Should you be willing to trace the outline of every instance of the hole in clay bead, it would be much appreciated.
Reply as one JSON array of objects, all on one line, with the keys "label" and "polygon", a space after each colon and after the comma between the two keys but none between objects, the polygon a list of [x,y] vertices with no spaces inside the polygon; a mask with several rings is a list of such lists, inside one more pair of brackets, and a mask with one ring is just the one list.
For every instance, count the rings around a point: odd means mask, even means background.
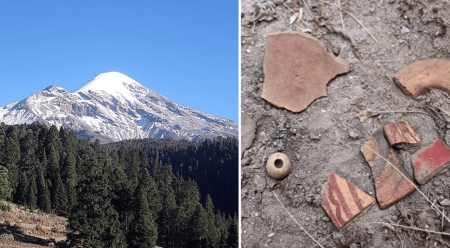
[{"label": "hole in clay bead", "polygon": [[276,159],[274,163],[276,168],[280,168],[283,167],[283,161],[280,159]]}]

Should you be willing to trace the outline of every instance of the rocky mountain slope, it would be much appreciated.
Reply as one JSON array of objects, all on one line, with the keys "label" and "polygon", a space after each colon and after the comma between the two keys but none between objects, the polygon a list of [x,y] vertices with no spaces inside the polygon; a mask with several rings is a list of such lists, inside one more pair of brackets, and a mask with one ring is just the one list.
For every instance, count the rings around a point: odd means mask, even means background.
[{"label": "rocky mountain slope", "polygon": [[233,137],[238,135],[238,125],[230,120],[217,117],[192,109],[177,104],[163,96],[145,87],[126,75],[118,72],[107,72],[99,75],[80,89],[73,93],[57,86],[50,86],[40,92],[34,94],[23,100],[0,108],[0,121],[8,124],[31,123],[36,121],[50,125],[70,127],[81,137],[88,138],[98,138],[104,142],[112,142],[126,139],[147,138],[167,138],[193,140],[198,141],[219,136]]}]

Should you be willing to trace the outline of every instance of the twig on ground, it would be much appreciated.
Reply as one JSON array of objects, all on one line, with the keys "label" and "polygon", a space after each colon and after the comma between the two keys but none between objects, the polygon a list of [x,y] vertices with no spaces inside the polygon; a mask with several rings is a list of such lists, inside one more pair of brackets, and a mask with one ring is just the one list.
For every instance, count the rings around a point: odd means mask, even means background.
[{"label": "twig on ground", "polygon": [[340,12],[340,16],[343,30],[344,32],[345,30],[343,19],[341,6],[341,2],[342,1],[338,0]]},{"label": "twig on ground", "polygon": [[[343,20],[342,11],[340,8],[340,16],[343,30],[345,33],[345,28]],[[345,41],[343,46],[344,47],[342,47],[338,57],[340,57],[342,53],[342,52],[345,48],[347,44]],[[339,5],[339,9],[341,6],[341,2],[342,1],[338,0]]]},{"label": "twig on ground", "polygon": [[[364,147],[366,147],[379,156],[385,161],[389,164],[407,180],[422,196],[445,218],[450,222],[450,218],[449,220],[436,205],[432,202],[429,199],[411,180],[407,177],[395,166],[389,161],[381,155],[365,144]],[[377,222],[380,223],[382,222]],[[450,234],[446,234],[449,235],[450,235]],[[391,225],[393,225],[392,223]]]},{"label": "twig on ground", "polygon": [[377,40],[370,32],[362,23],[359,19],[358,19],[352,14],[348,11],[340,7],[333,4],[328,3],[328,2],[319,1],[319,2],[332,6],[334,6],[345,12],[355,19],[369,34],[375,41],[375,42],[379,42]]},{"label": "twig on ground", "polygon": [[431,114],[425,112],[419,111],[379,111],[368,109],[367,109],[355,115],[355,117],[357,117],[359,118],[361,122],[363,122],[368,119],[374,116],[387,113],[417,113],[429,115]]},{"label": "twig on ground", "polygon": [[440,50],[450,44],[449,43],[447,40],[444,44],[445,45],[443,45],[437,49],[434,53],[428,56],[427,59],[430,58],[438,53]]},{"label": "twig on ground", "polygon": [[390,40],[389,39],[382,34],[382,33],[377,30],[378,33],[384,38],[388,41],[391,42],[395,42]]},{"label": "twig on ground", "polygon": [[338,57],[340,57],[345,48],[346,48],[347,42],[345,42],[343,47],[342,47]]},{"label": "twig on ground", "polygon": [[400,237],[398,233],[396,231],[396,234],[400,241],[402,245],[401,247],[403,248],[404,243],[403,242],[403,241]]},{"label": "twig on ground", "polygon": [[381,222],[372,222],[368,224],[387,224],[403,228],[416,230],[425,232],[437,234],[446,235],[450,236],[450,233],[440,232],[438,232],[430,230],[423,229],[414,227],[410,227],[401,225],[394,224]]},{"label": "twig on ground", "polygon": [[305,0],[300,0],[300,3],[304,2],[303,3],[303,4],[312,18],[314,18],[314,17],[310,10],[309,9],[308,5],[306,4]]},{"label": "twig on ground", "polygon": [[288,211],[282,203],[275,192],[273,192],[276,198],[283,208],[299,227],[320,247],[322,248],[324,247],[302,227],[297,221]]},{"label": "twig on ground", "polygon": [[295,14],[295,13],[291,8],[286,5],[287,4],[283,2],[283,5],[293,13]]},{"label": "twig on ground", "polygon": [[330,234],[326,237],[324,238],[322,238],[318,241],[321,243],[328,239],[332,234],[333,233]]}]

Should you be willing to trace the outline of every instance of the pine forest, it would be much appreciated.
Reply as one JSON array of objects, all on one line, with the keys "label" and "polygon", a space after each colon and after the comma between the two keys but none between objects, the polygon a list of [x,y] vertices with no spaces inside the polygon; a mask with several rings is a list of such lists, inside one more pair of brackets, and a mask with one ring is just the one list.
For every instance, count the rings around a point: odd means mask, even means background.
[{"label": "pine forest", "polygon": [[52,213],[68,218],[68,246],[86,247],[238,247],[238,140],[234,138],[218,138],[201,142],[150,139],[130,140],[102,145],[99,141],[91,142],[78,138],[70,128],[50,127],[36,122],[31,124],[11,125],[0,124],[0,200],[5,200],[25,206],[29,209]]}]

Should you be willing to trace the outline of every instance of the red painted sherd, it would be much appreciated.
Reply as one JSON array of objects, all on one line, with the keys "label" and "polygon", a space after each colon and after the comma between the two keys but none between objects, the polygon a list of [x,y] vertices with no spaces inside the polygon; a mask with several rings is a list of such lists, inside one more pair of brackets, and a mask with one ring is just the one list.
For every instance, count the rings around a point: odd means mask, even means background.
[{"label": "red painted sherd", "polygon": [[450,164],[450,148],[448,148],[442,140],[438,139],[434,143],[427,147],[421,149],[417,154],[412,163],[416,180],[419,184],[423,184],[427,182],[431,178],[440,172]]},{"label": "red painted sherd", "polygon": [[332,173],[325,184],[323,188],[321,196],[323,201],[322,206],[338,229],[340,229],[350,222],[356,217],[366,211],[370,206],[374,204],[375,199],[367,194],[352,183],[341,177],[335,173]]},{"label": "red painted sherd", "polygon": [[394,147],[405,148],[412,146],[416,146],[420,144],[420,141],[416,134],[414,130],[411,126],[409,122],[398,122],[396,123],[391,123],[384,126],[385,135],[390,145]]}]

